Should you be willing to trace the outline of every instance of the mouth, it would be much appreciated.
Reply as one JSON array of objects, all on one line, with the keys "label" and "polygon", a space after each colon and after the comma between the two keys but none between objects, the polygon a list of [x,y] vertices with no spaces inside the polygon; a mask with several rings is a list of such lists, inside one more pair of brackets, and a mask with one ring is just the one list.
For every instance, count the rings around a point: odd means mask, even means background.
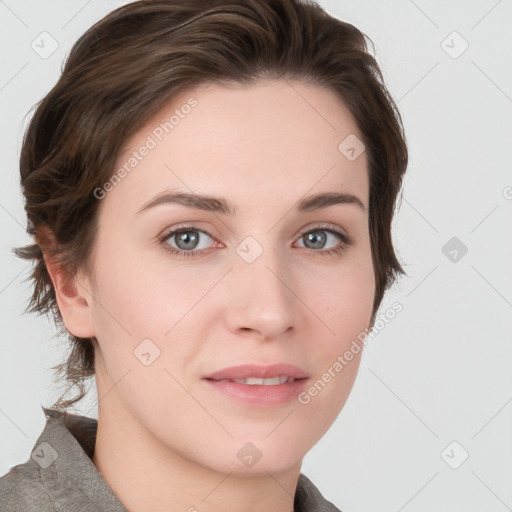
[{"label": "mouth", "polygon": [[261,366],[251,364],[232,367],[221,370],[204,377],[202,380],[206,382],[210,388],[233,400],[243,404],[255,407],[273,407],[286,404],[296,398],[305,388],[309,379],[308,373],[296,366],[287,364],[280,364],[268,366]]},{"label": "mouth", "polygon": [[232,381],[248,381],[243,383],[252,384],[275,385],[284,383],[284,379],[291,379],[296,380],[309,377],[306,371],[299,367],[288,363],[283,363],[268,365],[260,365],[251,363],[234,366],[222,369],[203,377],[203,378],[215,380],[219,381],[223,380]]},{"label": "mouth", "polygon": [[[285,376],[278,376],[280,377],[264,378],[252,377],[241,379],[225,379],[217,380],[217,382],[233,382],[241,384],[252,385],[258,385],[271,386],[283,384],[297,380],[302,380],[291,377]],[[214,378],[210,380],[215,380]]]}]

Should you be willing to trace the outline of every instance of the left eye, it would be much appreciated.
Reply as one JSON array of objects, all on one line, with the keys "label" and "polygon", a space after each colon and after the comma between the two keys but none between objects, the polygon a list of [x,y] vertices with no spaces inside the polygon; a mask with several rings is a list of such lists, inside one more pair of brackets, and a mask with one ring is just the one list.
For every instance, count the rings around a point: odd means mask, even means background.
[{"label": "left eye", "polygon": [[[309,245],[305,248],[316,249],[329,249],[337,245],[341,238],[341,234],[337,232],[330,229],[319,228],[314,230],[309,231],[301,236],[299,240],[304,240]],[[326,242],[329,236],[334,243],[331,247],[325,247]]]}]

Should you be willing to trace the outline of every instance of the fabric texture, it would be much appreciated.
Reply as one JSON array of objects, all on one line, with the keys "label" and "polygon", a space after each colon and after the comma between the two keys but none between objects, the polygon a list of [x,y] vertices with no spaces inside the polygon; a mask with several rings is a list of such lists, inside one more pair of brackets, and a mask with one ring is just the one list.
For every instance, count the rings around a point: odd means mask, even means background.
[{"label": "fabric texture", "polygon": [[[97,427],[97,419],[43,408],[47,423],[35,444],[28,461],[12,467],[8,473],[0,478],[0,512],[128,512],[91,460],[94,451]],[[301,472],[294,500],[295,512],[341,512],[333,504],[325,499],[311,481]]]}]

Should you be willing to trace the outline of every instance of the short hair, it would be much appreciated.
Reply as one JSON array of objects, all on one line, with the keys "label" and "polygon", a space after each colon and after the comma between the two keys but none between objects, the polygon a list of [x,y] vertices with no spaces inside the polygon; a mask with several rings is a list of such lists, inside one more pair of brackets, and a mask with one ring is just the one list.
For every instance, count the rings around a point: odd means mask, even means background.
[{"label": "short hair", "polygon": [[[74,44],[57,83],[37,105],[24,137],[20,159],[21,183],[25,199],[29,233],[34,236],[36,243],[15,249],[16,256],[35,262],[31,274],[34,289],[26,311],[52,314],[61,334],[67,335],[71,347],[67,360],[54,368],[66,378],[68,388],[53,407],[66,409],[86,396],[85,379],[95,374],[93,338],[77,338],[66,330],[56,300],[56,295],[43,256],[43,251],[52,252],[69,275],[74,276],[78,270],[92,271],[90,257],[98,227],[99,200],[93,192],[112,176],[117,158],[127,141],[178,94],[201,84],[251,84],[263,79],[295,79],[327,89],[336,95],[349,110],[357,125],[366,149],[369,177],[369,231],[375,279],[372,325],[385,292],[403,271],[393,248],[391,226],[398,195],[407,165],[408,153],[400,112],[385,85],[382,73],[369,48],[373,42],[354,26],[328,15],[315,1],[301,0],[140,0],[116,9],[91,27]],[[52,248],[42,229],[52,230],[57,246]],[[65,401],[65,395],[74,386],[79,392]]]}]

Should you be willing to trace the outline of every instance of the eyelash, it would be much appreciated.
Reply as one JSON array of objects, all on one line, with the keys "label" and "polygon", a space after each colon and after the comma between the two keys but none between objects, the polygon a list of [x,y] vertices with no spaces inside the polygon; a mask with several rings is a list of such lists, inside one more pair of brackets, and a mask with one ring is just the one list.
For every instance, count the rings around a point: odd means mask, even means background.
[{"label": "eyelash", "polygon": [[[311,252],[329,256],[335,256],[341,254],[350,246],[354,245],[354,239],[351,237],[329,226],[319,226],[319,227],[305,231],[299,237],[299,239],[310,233],[313,233],[319,231],[324,231],[332,234],[338,238],[341,242],[333,248],[326,250],[320,250],[310,249]],[[183,226],[165,233],[159,237],[159,241],[164,247],[166,251],[176,256],[183,257],[196,257],[208,249],[184,251],[170,246],[167,242],[173,235],[189,231],[196,231],[202,233],[215,240],[213,236],[206,231],[197,228],[193,226]]]}]

